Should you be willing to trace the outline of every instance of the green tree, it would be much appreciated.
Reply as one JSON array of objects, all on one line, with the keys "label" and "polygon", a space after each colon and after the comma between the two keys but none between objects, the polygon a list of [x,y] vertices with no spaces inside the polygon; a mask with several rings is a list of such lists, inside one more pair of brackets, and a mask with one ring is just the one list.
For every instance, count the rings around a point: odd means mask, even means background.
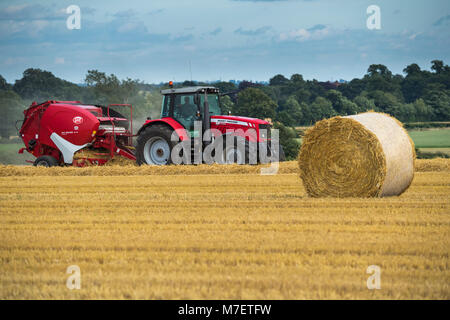
[{"label": "green tree", "polygon": [[396,112],[399,112],[393,116],[397,117],[400,121],[407,122],[413,122],[417,121],[417,117],[416,110],[414,104],[410,103],[412,104],[405,104]]},{"label": "green tree", "polygon": [[446,92],[441,86],[436,84],[432,84],[427,86],[424,96],[424,100],[426,104],[432,107],[436,122],[437,121],[450,121],[450,95],[448,89]]},{"label": "green tree", "polygon": [[22,120],[23,118],[24,103],[18,94],[11,90],[2,90],[0,93],[0,108],[2,113],[2,117],[0,117],[0,137],[7,138],[14,135],[17,135],[15,124],[17,120]]},{"label": "green tree", "polygon": [[307,81],[306,86],[306,87],[310,94],[309,98],[309,102],[313,102],[318,97],[323,97],[326,95],[326,91],[322,85],[316,80],[315,79],[311,81]]},{"label": "green tree", "polygon": [[88,70],[85,80],[86,85],[94,92],[96,102],[101,104],[122,103],[129,103],[131,98],[137,95],[139,88],[140,80],[133,80],[129,78],[121,81],[113,74],[107,75],[103,72],[96,70]]},{"label": "green tree", "polygon": [[414,63],[407,66],[407,67],[403,69],[403,71],[407,76],[411,76],[416,75],[421,73],[421,69],[420,66]]},{"label": "green tree", "polygon": [[296,99],[295,96],[292,96],[287,99],[283,111],[280,111],[277,115],[277,120],[288,126],[294,126],[299,124],[302,123],[303,119],[303,115],[302,108]]},{"label": "green tree", "polygon": [[214,87],[218,88],[221,93],[228,93],[237,91],[238,88],[237,87],[234,83],[228,82],[216,82],[218,83],[214,83]]},{"label": "green tree", "polygon": [[352,101],[358,106],[358,113],[360,112],[364,112],[372,110],[376,111],[377,109],[376,104],[375,106],[374,100],[367,98],[367,96],[363,94],[362,94],[358,96]]},{"label": "green tree", "polygon": [[279,87],[271,86],[264,86],[260,88],[258,88],[271,98],[274,102],[278,103],[281,95],[281,92]]},{"label": "green tree", "polygon": [[405,79],[404,80],[402,86],[402,91],[404,98],[406,102],[412,102],[418,99],[419,98],[423,95],[423,91],[427,83],[422,74],[423,73],[409,73]]},{"label": "green tree", "polygon": [[274,124],[274,129],[279,129],[279,139],[284,151],[287,160],[292,160],[296,158],[299,150],[300,144],[298,141],[298,136],[294,128],[286,126],[285,127],[282,123],[276,122]]},{"label": "green tree", "polygon": [[293,95],[296,97],[297,101],[301,102],[305,102],[306,103],[310,101],[311,94],[309,90],[305,88],[302,88],[295,91],[294,91]]},{"label": "green tree", "polygon": [[264,92],[259,89],[255,88],[247,88],[239,93],[237,103],[235,106],[234,114],[263,119],[268,118],[274,119],[275,115],[275,111],[277,107],[276,103],[268,96]]},{"label": "green tree", "polygon": [[56,77],[50,72],[37,69],[30,68],[24,71],[22,79],[16,81],[12,89],[24,99],[30,99],[38,101],[53,100],[79,100],[82,96],[82,88],[72,83]]},{"label": "green tree", "polygon": [[345,97],[352,100],[363,92],[366,88],[366,81],[359,79],[354,79],[348,83],[345,83],[339,86],[338,89]]},{"label": "green tree", "polygon": [[227,114],[230,112],[234,112],[233,111],[235,107],[234,104],[231,99],[227,94],[226,96],[222,96],[220,99],[222,111],[222,114],[226,115]]},{"label": "green tree", "polygon": [[300,74],[293,74],[290,79],[290,82],[296,86],[296,87],[301,86],[302,86],[306,83],[305,82],[302,75]]},{"label": "green tree", "polygon": [[370,92],[367,94],[369,98],[373,100],[378,110],[382,111],[383,112],[387,112],[391,108],[395,108],[396,106],[400,106],[400,101],[398,101],[397,97],[391,93],[382,91],[380,90],[375,90],[377,91]]},{"label": "green tree", "polygon": [[391,78],[392,76],[392,72],[385,66],[381,64],[373,64],[371,65],[370,65],[367,71],[367,74],[371,77],[378,75],[379,75],[386,78]]},{"label": "green tree", "polygon": [[11,85],[7,83],[6,79],[2,76],[0,74],[0,90],[11,90],[12,88],[12,86]]},{"label": "green tree", "polygon": [[269,80],[269,84],[272,86],[281,86],[289,84],[290,81],[287,78],[280,74],[278,74]]},{"label": "green tree", "polygon": [[403,102],[404,98],[401,90],[401,86],[404,78],[400,75],[393,76],[391,71],[385,66],[380,64],[374,64],[369,67],[367,73],[362,80],[367,84],[365,90],[369,92],[378,91],[388,92],[394,95],[401,102]]},{"label": "green tree", "polygon": [[432,63],[431,69],[435,71],[435,73],[439,74],[443,72],[445,70],[443,61],[439,60],[433,60]]},{"label": "green tree", "polygon": [[421,98],[416,100],[413,104],[415,110],[416,120],[417,121],[429,121],[433,119],[434,115],[433,108],[425,103],[423,99],[422,100]]},{"label": "green tree", "polygon": [[332,104],[333,108],[338,114],[343,115],[350,115],[355,114],[357,113],[359,109],[357,105],[353,102],[344,97],[341,92],[335,90],[331,90],[327,93],[326,97]]},{"label": "green tree", "polygon": [[314,122],[314,120],[311,108],[311,104],[308,104],[304,102],[301,102],[300,105],[302,113],[302,118],[300,123],[298,124],[303,125],[312,125]]},{"label": "green tree", "polygon": [[120,98],[120,81],[116,76],[112,74],[109,77],[106,73],[96,70],[88,70],[87,74],[85,78],[85,82],[88,88],[90,88],[95,95],[97,103],[101,104],[118,103],[124,103]]},{"label": "green tree", "polygon": [[333,109],[332,104],[329,100],[323,97],[317,97],[313,103],[311,105],[311,115],[312,119],[311,119],[313,122],[327,118],[337,115],[336,111]]}]

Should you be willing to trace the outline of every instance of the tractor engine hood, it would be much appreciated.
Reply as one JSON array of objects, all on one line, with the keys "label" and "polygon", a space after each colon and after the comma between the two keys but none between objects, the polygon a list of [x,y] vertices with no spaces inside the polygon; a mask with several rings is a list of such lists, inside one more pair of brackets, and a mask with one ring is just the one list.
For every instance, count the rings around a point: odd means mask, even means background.
[{"label": "tractor engine hood", "polygon": [[253,128],[258,128],[260,124],[261,125],[269,125],[271,124],[267,121],[255,118],[246,117],[238,116],[231,116],[222,115],[218,116],[211,116],[211,123],[212,125],[221,126],[241,126]]}]

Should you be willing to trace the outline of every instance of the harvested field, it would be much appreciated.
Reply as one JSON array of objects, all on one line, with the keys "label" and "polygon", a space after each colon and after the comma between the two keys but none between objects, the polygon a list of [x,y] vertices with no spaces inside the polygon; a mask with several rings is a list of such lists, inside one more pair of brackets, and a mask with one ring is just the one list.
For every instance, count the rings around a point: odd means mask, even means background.
[{"label": "harvested field", "polygon": [[[298,175],[296,162],[282,163],[279,175],[263,176],[258,174],[260,167],[252,166],[91,167],[85,168],[41,168],[0,166],[0,299],[104,299],[225,299],[347,299],[450,299],[450,160],[417,160],[415,177],[410,188],[399,197],[366,199],[314,199],[307,196]],[[66,268],[71,265],[79,265],[81,272],[81,290],[68,290]],[[381,290],[368,290],[366,268],[377,264],[381,269]]]},{"label": "harvested field", "polygon": [[[138,166],[133,164],[121,166],[117,165],[103,166],[91,166],[83,168],[69,167],[54,167],[50,168],[27,166],[0,165],[0,177],[13,176],[101,176],[164,175],[200,175],[245,174],[260,174],[262,168],[268,168],[268,165],[206,165],[158,166]],[[419,159],[415,161],[415,172],[440,171],[450,171],[450,159],[435,158],[437,159]],[[298,174],[298,161],[288,161],[279,164],[278,174]]]}]

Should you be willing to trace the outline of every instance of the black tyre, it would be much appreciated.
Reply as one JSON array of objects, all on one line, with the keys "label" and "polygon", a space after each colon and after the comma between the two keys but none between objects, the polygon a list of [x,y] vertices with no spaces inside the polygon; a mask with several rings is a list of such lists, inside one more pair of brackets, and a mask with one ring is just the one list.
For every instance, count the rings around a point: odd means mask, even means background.
[{"label": "black tyre", "polygon": [[146,164],[153,165],[167,165],[172,163],[171,157],[172,149],[177,143],[177,141],[171,141],[173,130],[166,125],[156,124],[148,127],[143,130],[138,137],[136,151],[136,160],[138,165]]},{"label": "black tyre", "polygon": [[36,159],[33,165],[36,166],[42,166],[49,167],[58,166],[59,164],[57,160],[54,157],[47,155],[43,156],[41,156]]},{"label": "black tyre", "polygon": [[286,159],[284,151],[282,145],[278,145],[278,150],[275,150],[274,146],[267,145],[267,155],[263,154],[265,153],[259,154],[259,162],[263,164],[265,164],[273,162],[282,162],[286,161]]},{"label": "black tyre", "polygon": [[279,149],[278,151],[273,148],[269,151],[271,155],[271,159],[270,162],[274,162],[279,161],[277,162],[282,162],[286,161],[285,154],[282,146],[281,144],[279,145]]},{"label": "black tyre", "polygon": [[250,147],[248,141],[245,139],[236,137],[238,138],[233,139],[233,144],[229,145],[226,144],[226,139],[224,139],[223,159],[223,163],[228,164],[249,164]]},{"label": "black tyre", "polygon": [[287,160],[286,159],[284,151],[282,145],[279,145],[279,162],[283,162]]}]

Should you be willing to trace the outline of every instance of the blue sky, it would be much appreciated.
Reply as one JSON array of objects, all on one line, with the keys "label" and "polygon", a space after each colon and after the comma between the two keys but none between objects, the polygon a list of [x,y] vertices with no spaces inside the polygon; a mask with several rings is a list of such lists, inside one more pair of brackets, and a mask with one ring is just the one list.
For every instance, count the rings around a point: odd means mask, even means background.
[{"label": "blue sky", "polygon": [[[78,83],[83,82],[87,70],[94,69],[115,74],[121,78],[136,78],[149,82],[190,80],[189,62],[194,80],[238,79],[267,80],[278,72],[287,76],[300,72],[307,79],[329,80],[346,79],[363,76],[371,63],[385,63],[394,73],[401,73],[403,68],[410,63],[418,63],[422,68],[429,69],[431,60],[440,59],[448,64],[450,55],[450,1],[446,0],[252,0],[142,0],[114,1],[110,0],[80,1],[73,0],[47,1],[3,1],[0,5],[0,73],[10,82],[20,78],[26,68],[33,67],[52,71],[56,76]],[[81,30],[68,30],[66,26],[66,8],[71,4],[81,7]],[[381,30],[369,30],[366,26],[368,5],[378,5],[381,10]]]}]

